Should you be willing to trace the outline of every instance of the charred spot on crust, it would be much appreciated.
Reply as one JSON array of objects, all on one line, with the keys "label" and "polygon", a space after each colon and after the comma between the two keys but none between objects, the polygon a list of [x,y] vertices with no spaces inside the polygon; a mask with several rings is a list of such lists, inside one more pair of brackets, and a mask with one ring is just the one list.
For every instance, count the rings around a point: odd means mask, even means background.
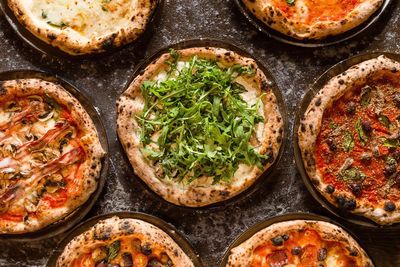
[{"label": "charred spot on crust", "polygon": [[315,102],[315,104],[317,107],[320,106],[322,102],[321,97],[318,97]]},{"label": "charred spot on crust", "polygon": [[47,38],[51,41],[55,40],[57,37],[55,34],[49,33],[48,35],[47,33]]},{"label": "charred spot on crust", "polygon": [[116,32],[115,34],[114,32],[110,37],[106,39],[101,43],[101,47],[106,50],[112,49],[114,47],[114,43],[115,39],[117,36]]},{"label": "charred spot on crust", "polygon": [[93,235],[93,239],[96,240],[100,240],[105,241],[110,239],[111,238],[112,228],[111,226],[104,226],[100,229],[99,230],[101,231],[98,231],[97,227],[93,230],[95,230]]}]

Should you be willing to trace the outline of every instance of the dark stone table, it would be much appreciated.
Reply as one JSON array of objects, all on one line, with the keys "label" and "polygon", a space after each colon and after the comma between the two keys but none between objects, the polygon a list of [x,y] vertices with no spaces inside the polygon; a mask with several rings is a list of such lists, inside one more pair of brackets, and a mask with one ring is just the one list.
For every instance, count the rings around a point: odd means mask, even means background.
[{"label": "dark stone table", "polygon": [[[112,54],[95,59],[83,61],[71,61],[43,55],[22,42],[9,26],[4,17],[0,14],[0,71],[19,69],[42,70],[57,74],[71,82],[88,95],[95,106],[99,108],[106,127],[111,148],[110,173],[104,190],[99,200],[87,217],[115,211],[140,211],[155,215],[176,226],[179,231],[189,239],[207,266],[213,267],[218,265],[228,245],[243,231],[258,222],[276,215],[302,211],[325,215],[329,215],[308,193],[296,169],[294,161],[292,140],[293,124],[297,109],[303,96],[312,82],[333,64],[356,54],[377,51],[400,52],[400,2],[395,0],[390,7],[390,11],[371,30],[348,42],[328,48],[309,49],[290,46],[277,42],[256,31],[237,10],[232,0],[165,0],[161,13],[152,35],[142,40],[135,46],[128,46]],[[116,114],[114,103],[132,74],[134,66],[142,59],[162,47],[186,39],[194,39],[200,37],[211,37],[233,42],[251,53],[268,67],[278,82],[288,107],[289,133],[285,151],[276,173],[267,184],[249,196],[243,198],[235,203],[212,209],[192,210],[178,208],[156,197],[135,177],[118,141],[115,129]],[[400,266],[400,232],[392,230],[368,230],[343,223],[358,236],[380,267]],[[54,247],[61,237],[59,236],[45,241],[20,243],[0,242],[0,266],[44,266]]]}]

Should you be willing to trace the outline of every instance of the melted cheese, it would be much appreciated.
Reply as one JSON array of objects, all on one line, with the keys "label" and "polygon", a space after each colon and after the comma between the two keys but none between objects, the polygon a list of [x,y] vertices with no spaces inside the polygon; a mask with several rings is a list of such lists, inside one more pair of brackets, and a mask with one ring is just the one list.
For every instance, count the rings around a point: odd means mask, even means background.
[{"label": "melted cheese", "polygon": [[122,28],[127,28],[132,22],[132,11],[138,7],[138,0],[82,0],[78,1],[72,0],[37,0],[33,1],[26,1],[27,9],[32,13],[32,17],[38,25],[47,28],[49,27],[61,29],[67,29],[89,39],[104,36],[116,32]]}]

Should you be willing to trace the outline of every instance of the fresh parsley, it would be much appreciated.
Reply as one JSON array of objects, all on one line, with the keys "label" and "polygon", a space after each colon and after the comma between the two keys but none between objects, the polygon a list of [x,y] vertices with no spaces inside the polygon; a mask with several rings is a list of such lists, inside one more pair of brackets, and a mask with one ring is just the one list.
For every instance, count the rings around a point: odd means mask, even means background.
[{"label": "fresh parsley", "polygon": [[121,243],[120,240],[116,240],[108,247],[108,251],[107,260],[110,261],[117,257],[118,253],[119,252]]},{"label": "fresh parsley", "polygon": [[249,144],[255,133],[255,126],[263,121],[263,117],[258,113],[261,102],[260,97],[254,105],[249,105],[240,95],[247,91],[243,86],[235,81],[238,76],[243,75],[253,76],[255,72],[253,68],[245,66],[235,65],[229,68],[222,68],[214,61],[193,57],[182,66],[183,62],[179,62],[179,54],[174,50],[170,50],[171,59],[168,63],[167,78],[163,81],[148,81],[142,84],[141,91],[145,101],[143,112],[137,118],[141,126],[142,154],[161,168],[164,176],[189,183],[202,176],[212,177],[214,182],[225,181],[230,181],[241,163],[249,165],[255,165],[262,169],[264,164],[269,156],[261,155]]}]

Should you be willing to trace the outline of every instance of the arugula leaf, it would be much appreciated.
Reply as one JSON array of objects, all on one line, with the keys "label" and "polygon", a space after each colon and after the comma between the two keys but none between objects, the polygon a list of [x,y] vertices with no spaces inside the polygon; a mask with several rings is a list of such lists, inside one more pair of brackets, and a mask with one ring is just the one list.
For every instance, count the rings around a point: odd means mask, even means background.
[{"label": "arugula leaf", "polygon": [[108,248],[108,253],[107,260],[108,262],[112,260],[117,257],[118,253],[119,252],[121,243],[120,240],[115,240]]},{"label": "arugula leaf", "polygon": [[355,127],[357,131],[360,141],[363,146],[365,146],[366,142],[367,142],[368,138],[363,129],[362,126],[361,120],[359,119],[356,123]]},{"label": "arugula leaf", "polygon": [[296,4],[295,3],[295,0],[286,0],[287,4],[292,5]]},{"label": "arugula leaf", "polygon": [[343,145],[343,149],[347,152],[349,152],[353,150],[354,146],[355,145],[353,136],[351,132],[347,131],[346,131],[344,135]]},{"label": "arugula leaf", "polygon": [[142,84],[141,89],[145,104],[142,113],[136,117],[141,127],[141,151],[145,157],[161,167],[165,175],[171,179],[183,180],[189,183],[202,176],[213,177],[213,182],[230,181],[240,164],[255,165],[262,169],[264,164],[268,160],[268,156],[261,155],[249,144],[255,133],[255,127],[258,123],[263,122],[263,117],[258,113],[261,102],[260,97],[254,105],[249,105],[240,95],[247,91],[243,86],[236,82],[237,77],[243,75],[255,76],[255,70],[250,66],[235,65],[229,68],[222,68],[214,61],[193,57],[178,69],[179,54],[175,50],[171,50],[168,64],[167,79],[163,81],[147,81]]}]

